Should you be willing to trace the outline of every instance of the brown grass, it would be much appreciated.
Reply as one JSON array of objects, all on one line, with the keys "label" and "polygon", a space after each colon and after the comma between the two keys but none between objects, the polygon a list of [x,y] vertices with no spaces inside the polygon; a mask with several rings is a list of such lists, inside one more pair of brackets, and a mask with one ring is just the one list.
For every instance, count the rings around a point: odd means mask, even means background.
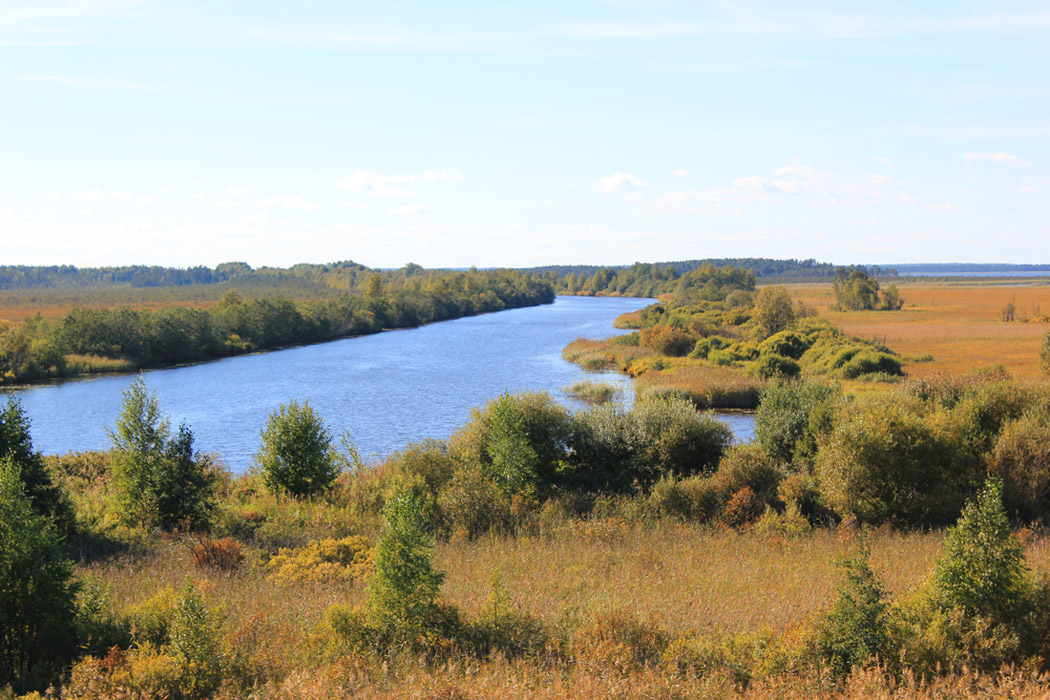
[{"label": "brown grass", "polygon": [[[904,368],[909,375],[926,376],[943,372],[965,373],[975,368],[1001,363],[1012,376],[1028,378],[1039,376],[1038,352],[1042,339],[1050,329],[1050,324],[1022,321],[1050,312],[1050,285],[1045,281],[1019,283],[967,281],[905,283],[898,285],[905,303],[901,311],[841,312],[829,310],[835,301],[830,283],[788,285],[797,299],[812,307],[846,333],[884,343],[902,355],[906,361]],[[1015,304],[1017,322],[1002,322],[1001,311],[1009,303]],[[933,355],[933,361],[922,362],[909,361],[926,354]]]}]

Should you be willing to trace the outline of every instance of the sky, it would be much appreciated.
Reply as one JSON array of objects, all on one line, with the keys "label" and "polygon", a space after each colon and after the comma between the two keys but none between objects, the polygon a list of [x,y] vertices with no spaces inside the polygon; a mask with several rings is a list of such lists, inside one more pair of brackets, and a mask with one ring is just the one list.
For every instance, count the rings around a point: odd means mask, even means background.
[{"label": "sky", "polygon": [[0,0],[0,264],[193,265],[243,260],[254,266],[351,260],[375,267],[398,267],[410,261],[428,267],[618,264],[717,257],[814,258],[835,263],[976,262],[1050,263],[1050,6],[1044,1],[673,2],[669,0],[449,1]]}]

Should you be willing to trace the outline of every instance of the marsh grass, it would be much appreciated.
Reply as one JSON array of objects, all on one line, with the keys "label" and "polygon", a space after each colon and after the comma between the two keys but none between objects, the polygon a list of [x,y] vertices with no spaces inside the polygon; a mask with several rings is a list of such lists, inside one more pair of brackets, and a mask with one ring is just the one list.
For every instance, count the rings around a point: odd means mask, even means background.
[{"label": "marsh grass", "polygon": [[669,396],[680,396],[690,399],[699,409],[755,409],[758,405],[760,395],[765,383],[762,379],[748,376],[740,371],[724,367],[714,367],[700,363],[686,364],[668,369],[645,372],[637,378],[635,388],[637,396],[642,400]]},{"label": "marsh grass", "polygon": [[101,373],[115,373],[136,371],[138,364],[133,360],[122,358],[115,358],[87,355],[70,354],[66,356],[68,374],[74,375]]},{"label": "marsh grass", "polygon": [[605,403],[613,399],[622,392],[622,388],[614,384],[606,382],[595,382],[587,380],[583,380],[575,383],[565,388],[564,392],[569,395],[592,404],[598,404]]}]

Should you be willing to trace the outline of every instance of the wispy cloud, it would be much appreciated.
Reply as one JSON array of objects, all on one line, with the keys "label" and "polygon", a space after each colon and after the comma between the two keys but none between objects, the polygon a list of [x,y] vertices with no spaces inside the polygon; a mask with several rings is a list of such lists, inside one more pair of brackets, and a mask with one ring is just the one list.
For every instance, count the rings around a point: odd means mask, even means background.
[{"label": "wispy cloud", "polygon": [[389,213],[399,216],[402,216],[412,218],[421,218],[429,214],[429,210],[426,206],[419,204],[414,204],[401,207],[389,209]]},{"label": "wispy cloud", "polygon": [[337,181],[338,187],[344,190],[359,192],[363,192],[371,196],[382,197],[401,197],[412,196],[417,193],[414,188],[406,186],[410,183],[422,182],[431,182],[449,180],[457,180],[461,178],[461,173],[456,169],[448,171],[428,171],[418,174],[402,174],[386,175],[357,171]]},{"label": "wispy cloud", "polygon": [[646,187],[646,183],[632,174],[623,172],[618,172],[609,176],[602,178],[592,185],[593,189],[598,192],[605,193],[633,193],[643,191]]},{"label": "wispy cloud", "polygon": [[295,210],[315,210],[320,208],[320,205],[297,196],[280,196],[258,200],[253,205],[264,208],[278,207]]},{"label": "wispy cloud", "polygon": [[970,152],[962,155],[960,159],[967,161],[975,161],[979,160],[1010,164],[1014,164],[1028,166],[1033,166],[1032,162],[1023,159],[1017,156],[1003,152],[991,153],[978,153]]}]

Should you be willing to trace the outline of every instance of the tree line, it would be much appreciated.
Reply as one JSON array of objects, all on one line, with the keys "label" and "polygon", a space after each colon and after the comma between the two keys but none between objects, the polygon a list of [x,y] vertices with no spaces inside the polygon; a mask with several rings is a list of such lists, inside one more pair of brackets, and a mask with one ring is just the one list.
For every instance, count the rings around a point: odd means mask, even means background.
[{"label": "tree line", "polygon": [[[383,329],[413,327],[436,321],[552,302],[555,294],[548,281],[512,270],[444,272],[408,269],[382,274],[362,268],[350,270],[356,280],[351,288],[312,302],[299,302],[284,296],[245,299],[235,290],[229,290],[215,306],[206,309],[171,305],[155,311],[130,308],[75,308],[53,323],[38,317],[0,327],[0,385],[109,369],[130,369],[204,360],[283,346],[378,332]],[[310,271],[317,276],[348,274],[344,271],[321,268]]]}]

